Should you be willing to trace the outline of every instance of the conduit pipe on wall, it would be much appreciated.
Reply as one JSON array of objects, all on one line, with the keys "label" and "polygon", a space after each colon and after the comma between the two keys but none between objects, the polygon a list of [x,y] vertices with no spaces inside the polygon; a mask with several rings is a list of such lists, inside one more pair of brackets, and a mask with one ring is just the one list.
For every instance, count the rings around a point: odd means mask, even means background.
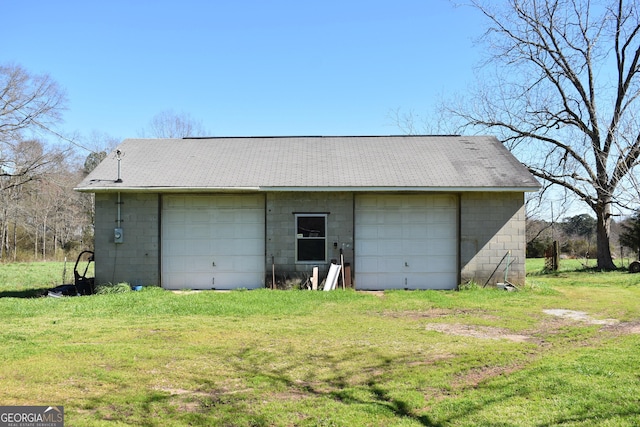
[{"label": "conduit pipe on wall", "polygon": [[116,227],[114,230],[114,243],[118,244],[123,243],[123,232],[121,226],[122,219],[121,218],[121,194],[119,191],[117,194],[117,212]]},{"label": "conduit pipe on wall", "polygon": [[[118,244],[123,243],[123,234],[121,226],[122,219],[121,218],[121,194],[119,191],[117,194],[117,214],[116,227],[114,230],[114,243]],[[123,154],[120,150],[116,150],[117,170],[117,176],[116,183],[122,183],[121,172],[121,162]]]},{"label": "conduit pipe on wall", "polygon": [[117,194],[117,221],[116,219],[117,227],[120,228],[121,226],[121,194],[119,191]]}]

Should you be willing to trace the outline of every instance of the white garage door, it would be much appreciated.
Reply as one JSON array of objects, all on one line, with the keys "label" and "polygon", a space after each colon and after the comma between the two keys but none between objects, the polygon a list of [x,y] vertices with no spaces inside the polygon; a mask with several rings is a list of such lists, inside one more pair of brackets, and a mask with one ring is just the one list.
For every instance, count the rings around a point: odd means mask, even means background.
[{"label": "white garage door", "polygon": [[264,287],[264,198],[260,195],[165,195],[163,199],[162,222],[162,286],[167,289],[222,289],[255,288]]},{"label": "white garage door", "polygon": [[457,222],[457,200],[455,196],[443,195],[358,195],[356,199],[355,222],[355,258],[356,288],[366,290],[391,289],[452,289],[456,287],[458,279]]}]

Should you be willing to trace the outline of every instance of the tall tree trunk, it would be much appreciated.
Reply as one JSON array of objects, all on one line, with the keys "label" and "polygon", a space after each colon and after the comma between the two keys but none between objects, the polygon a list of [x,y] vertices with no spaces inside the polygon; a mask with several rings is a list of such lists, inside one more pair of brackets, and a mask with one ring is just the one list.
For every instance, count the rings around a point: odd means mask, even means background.
[{"label": "tall tree trunk", "polygon": [[53,253],[54,259],[56,258],[58,249],[58,243],[59,235],[58,237],[59,229],[58,224],[60,220],[58,217],[54,222],[53,231]]},{"label": "tall tree trunk", "polygon": [[13,257],[14,263],[17,259],[17,223],[14,219],[13,230]]},{"label": "tall tree trunk", "polygon": [[6,234],[6,220],[7,218],[6,213],[6,209],[7,208],[3,209],[3,215],[1,219],[0,220],[0,259],[1,261],[4,257],[4,249]]},{"label": "tall tree trunk", "polygon": [[43,221],[42,230],[42,255],[43,261],[46,260],[46,244],[47,232],[46,234],[47,228],[47,214],[45,213]]},{"label": "tall tree trunk", "polygon": [[595,210],[597,223],[597,268],[603,270],[612,270],[616,268],[612,258],[610,247],[610,233],[611,211],[611,199],[604,196],[598,203]]},{"label": "tall tree trunk", "polygon": [[34,260],[35,262],[38,258],[38,245],[39,233],[39,229],[37,225],[34,228],[34,234],[35,232],[34,239]]},{"label": "tall tree trunk", "polygon": [[4,232],[4,238],[3,243],[2,241],[5,256],[8,260],[8,258],[10,254],[9,235],[9,229],[10,231],[9,225],[9,221],[7,220],[4,226],[5,227]]}]

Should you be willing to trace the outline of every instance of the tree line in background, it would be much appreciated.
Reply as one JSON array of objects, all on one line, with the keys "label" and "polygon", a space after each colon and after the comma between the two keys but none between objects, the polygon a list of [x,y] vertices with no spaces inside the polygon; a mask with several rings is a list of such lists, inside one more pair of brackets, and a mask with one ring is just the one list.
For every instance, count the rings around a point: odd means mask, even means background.
[{"label": "tree line in background", "polygon": [[[76,192],[72,189],[82,178],[85,172],[81,164],[70,153],[47,149],[40,140],[26,140],[15,145],[15,151],[4,155],[4,162],[10,161],[12,165],[11,173],[3,173],[0,179],[0,259],[5,261],[40,260],[59,259],[68,254],[72,254],[80,250],[93,247],[93,201],[91,195]],[[32,167],[39,163],[37,168]]]},{"label": "tree line in background", "polygon": [[[536,219],[528,219],[526,228],[527,242],[526,254],[528,258],[541,258],[548,254],[554,241],[558,242],[561,255],[569,258],[596,259],[596,246],[597,220],[588,214],[580,214],[571,217],[567,217],[557,222],[552,222]],[[621,258],[640,259],[640,210],[633,215],[619,221],[611,221],[611,251],[615,258]]]}]

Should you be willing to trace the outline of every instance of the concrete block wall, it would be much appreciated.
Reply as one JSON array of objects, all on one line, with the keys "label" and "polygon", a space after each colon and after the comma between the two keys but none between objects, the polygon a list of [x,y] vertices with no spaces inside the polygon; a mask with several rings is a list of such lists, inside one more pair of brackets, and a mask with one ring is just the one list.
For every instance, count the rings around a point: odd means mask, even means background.
[{"label": "concrete block wall", "polygon": [[340,262],[340,249],[343,248],[344,262],[353,264],[353,217],[354,195],[350,192],[269,192],[266,197],[266,271],[270,277],[272,269],[272,255],[274,260],[277,277],[300,278],[310,274],[314,264],[295,263],[295,242],[296,232],[295,225],[295,213],[327,213],[327,263],[318,264],[321,276],[325,276],[332,258]]},{"label": "concrete block wall", "polygon": [[[462,193],[460,201],[460,236],[461,280],[465,283],[472,280],[479,284],[483,285],[508,251],[511,251],[510,256],[511,263],[508,272],[508,281],[515,284],[524,284],[525,278],[525,260],[526,250],[524,193],[483,192],[485,193]],[[506,257],[491,280],[491,284],[504,281],[504,269],[507,261]]]},{"label": "concrete block wall", "polygon": [[[133,284],[160,285],[160,195],[148,193],[121,193],[121,214],[124,243],[114,244],[114,229],[117,225],[117,194],[107,194],[97,193],[95,199],[96,207],[95,230],[96,284],[126,282]],[[518,193],[487,192],[483,193],[461,193],[460,198],[460,240],[461,279],[463,283],[472,280],[480,284],[485,282],[507,251],[511,251],[512,263],[509,268],[508,281],[517,284],[525,283],[525,223],[524,194]],[[350,192],[271,192],[266,194],[265,274],[270,277],[273,255],[277,277],[302,278],[310,274],[313,264],[295,263],[295,213],[327,213],[327,263],[319,265],[322,277],[326,275],[331,259],[340,260],[340,247],[344,249],[345,262],[351,264],[354,273],[354,194]],[[491,283],[503,281],[505,260],[492,279]]]},{"label": "concrete block wall", "polygon": [[96,284],[126,282],[131,284],[148,285],[160,285],[159,270],[159,195],[148,193],[121,193],[120,213],[122,221],[120,226],[123,230],[123,243],[114,244],[114,228],[118,227],[117,220],[118,194],[107,194],[97,193],[95,197],[96,210],[95,225],[95,270]]}]

